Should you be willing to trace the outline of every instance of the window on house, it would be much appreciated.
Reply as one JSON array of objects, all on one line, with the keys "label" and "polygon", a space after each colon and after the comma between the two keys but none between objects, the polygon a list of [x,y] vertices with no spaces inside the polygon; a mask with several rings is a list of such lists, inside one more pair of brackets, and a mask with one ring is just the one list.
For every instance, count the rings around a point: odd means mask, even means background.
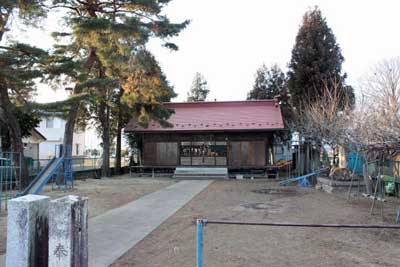
[{"label": "window on house", "polygon": [[54,119],[52,118],[47,118],[46,121],[46,128],[54,128]]},{"label": "window on house", "polygon": [[76,148],[75,146],[76,150],[76,155],[79,155],[79,144],[75,144]]}]

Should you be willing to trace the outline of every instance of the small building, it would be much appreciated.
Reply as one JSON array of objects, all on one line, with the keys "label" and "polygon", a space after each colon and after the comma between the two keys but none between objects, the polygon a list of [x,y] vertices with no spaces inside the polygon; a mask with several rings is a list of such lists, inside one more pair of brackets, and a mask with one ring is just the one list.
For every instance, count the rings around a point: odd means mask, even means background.
[{"label": "small building", "polygon": [[164,129],[158,122],[151,122],[147,128],[140,127],[135,118],[131,119],[124,131],[136,133],[141,140],[141,157],[143,166],[174,168],[180,166],[212,166],[225,167],[232,169],[264,168],[273,165],[273,153],[274,133],[283,130],[284,126],[279,105],[275,100],[258,100],[256,101],[203,102],[165,103],[163,107],[171,109],[175,112],[168,120],[172,127]]},{"label": "small building", "polygon": [[[40,144],[39,155],[39,159],[48,159],[54,156],[55,145],[63,144],[64,138],[64,134],[66,121],[60,118],[54,117],[47,117],[42,120],[39,125],[36,129],[42,133],[46,138],[47,140]],[[85,150],[85,131],[75,131],[74,134],[73,139],[72,156],[84,156]]]},{"label": "small building", "polygon": [[44,136],[36,129],[32,129],[30,132],[30,136],[28,137],[23,138],[24,150],[24,156],[28,158],[30,158],[34,160],[38,160],[39,158],[39,147],[40,143],[45,142],[46,140],[45,136]]}]

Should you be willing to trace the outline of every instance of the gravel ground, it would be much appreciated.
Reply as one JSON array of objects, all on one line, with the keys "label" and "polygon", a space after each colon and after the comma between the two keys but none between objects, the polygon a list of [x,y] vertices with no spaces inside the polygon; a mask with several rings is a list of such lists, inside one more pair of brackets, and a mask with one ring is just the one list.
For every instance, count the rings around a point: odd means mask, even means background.
[{"label": "gravel ground", "polygon": [[[370,201],[364,198],[352,198],[351,202],[346,201],[344,193],[330,194],[312,189],[299,188],[295,186],[285,187],[278,187],[276,182],[255,180],[257,181],[216,181],[129,251],[111,266],[116,267],[141,266],[145,267],[162,266],[190,267],[195,266],[195,219],[201,217],[212,219],[318,223],[393,223],[394,213],[400,204],[398,199],[391,199],[385,206],[385,218],[381,217],[380,210],[376,208],[376,215],[369,215]],[[204,266],[247,266],[358,266],[400,266],[400,231],[396,230],[292,228],[253,226],[237,226],[207,225],[205,229],[204,242]]]},{"label": "gravel ground", "polygon": [[[145,195],[156,191],[177,182],[167,178],[154,179],[148,178],[132,178],[126,175],[109,178],[80,180],[76,180],[74,188],[65,192],[57,190],[52,190],[50,186],[46,186],[42,192],[43,195],[49,196],[53,199],[67,195],[75,195],[84,196],[89,198],[89,217],[93,217],[103,213],[111,209],[119,207]],[[4,254],[6,249],[7,215],[3,210],[0,217],[0,254]]]}]

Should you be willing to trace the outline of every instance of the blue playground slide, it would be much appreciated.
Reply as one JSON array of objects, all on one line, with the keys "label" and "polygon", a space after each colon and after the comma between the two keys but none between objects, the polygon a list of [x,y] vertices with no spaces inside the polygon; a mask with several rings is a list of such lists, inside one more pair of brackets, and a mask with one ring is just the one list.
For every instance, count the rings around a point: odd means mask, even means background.
[{"label": "blue playground slide", "polygon": [[[73,186],[73,178],[74,180],[73,167],[72,156],[64,157],[63,149],[63,145],[55,145],[54,157],[50,160],[46,166],[39,172],[33,180],[27,187],[24,191],[17,195],[39,194],[45,185],[51,180],[54,175],[62,175],[64,179],[64,188],[66,189],[69,183],[72,188]],[[70,153],[66,153],[71,155],[71,149],[69,146],[66,151]]]},{"label": "blue playground slide", "polygon": [[43,169],[38,173],[34,179],[28,186],[21,194],[21,195],[32,194],[39,194],[44,186],[46,185],[53,176],[63,165],[64,161],[64,157],[58,157],[60,158],[53,157]]}]

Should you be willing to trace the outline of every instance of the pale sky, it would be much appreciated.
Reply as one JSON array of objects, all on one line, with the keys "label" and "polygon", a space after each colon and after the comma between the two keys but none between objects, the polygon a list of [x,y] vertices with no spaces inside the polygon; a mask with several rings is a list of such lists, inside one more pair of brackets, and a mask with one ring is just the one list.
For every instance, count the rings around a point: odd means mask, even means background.
[{"label": "pale sky", "polygon": [[[172,52],[160,46],[160,42],[156,40],[151,41],[148,46],[155,55],[178,95],[173,101],[184,101],[195,73],[200,71],[207,79],[210,89],[209,100],[245,100],[248,91],[252,88],[256,69],[264,63],[270,65],[277,63],[285,70],[291,56],[291,52],[303,15],[308,9],[318,5],[335,35],[345,58],[343,68],[348,74],[348,81],[357,91],[359,78],[374,64],[382,59],[400,56],[399,14],[400,0],[319,0],[250,0],[246,1],[232,0],[173,0],[164,12],[176,23],[189,18],[193,22],[176,38],[172,39],[179,47],[179,52]],[[51,48],[53,41],[49,34],[57,29],[57,15],[52,15],[43,24],[43,30],[31,29],[25,31],[20,24],[19,29],[8,34],[9,37],[45,48]],[[63,89],[56,92],[41,84],[38,91],[37,101],[46,102],[64,99],[67,95]],[[89,129],[91,143],[87,143],[87,147],[97,147],[99,140],[92,137],[96,135],[93,129]]]},{"label": "pale sky", "polygon": [[[179,47],[179,52],[172,52],[160,46],[160,42],[156,40],[151,41],[148,46],[159,61],[169,80],[179,95],[174,101],[184,101],[196,71],[202,73],[207,80],[211,91],[208,100],[244,100],[248,91],[253,87],[255,70],[264,63],[270,65],[276,63],[285,69],[290,59],[292,47],[304,13],[311,7],[318,5],[335,35],[345,58],[343,68],[348,74],[348,83],[357,88],[359,78],[374,64],[381,59],[399,56],[400,37],[398,33],[400,1],[394,0],[369,1],[321,0],[250,0],[246,1],[232,0],[173,0],[164,11],[175,23],[189,18],[193,22],[176,38],[172,39]],[[50,32],[56,29],[57,21],[54,16],[45,21],[43,30],[32,30],[22,33],[12,33],[18,40],[33,43],[41,47],[51,47],[52,43]],[[49,89],[41,87],[38,98],[42,102],[65,98],[65,92],[54,93]]]}]

